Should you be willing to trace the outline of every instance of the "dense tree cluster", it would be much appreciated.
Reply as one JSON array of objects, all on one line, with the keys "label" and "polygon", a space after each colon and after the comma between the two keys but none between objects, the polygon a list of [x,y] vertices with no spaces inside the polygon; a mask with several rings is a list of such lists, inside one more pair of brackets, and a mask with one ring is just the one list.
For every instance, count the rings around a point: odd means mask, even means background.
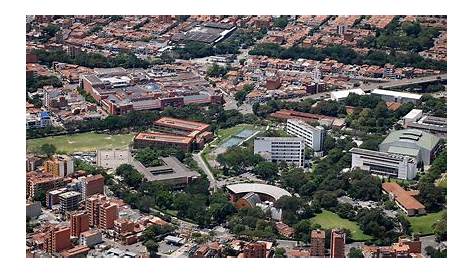
[{"label": "dense tree cluster", "polygon": [[382,245],[386,245],[390,244],[395,241],[398,236],[399,236],[398,227],[396,220],[387,216],[381,209],[369,209],[363,208],[358,211],[356,218],[356,220],[363,232],[368,235],[374,236],[377,244]]},{"label": "dense tree cluster", "polygon": [[45,86],[62,87],[63,85],[61,81],[58,77],[54,76],[42,76],[32,75],[34,76],[27,75],[26,80],[26,88],[27,92],[34,92],[39,88],[41,88]]},{"label": "dense tree cluster", "polygon": [[147,68],[150,64],[148,61],[140,59],[131,53],[125,52],[120,53],[113,57],[105,57],[104,55],[97,53],[80,52],[74,56],[71,56],[62,50],[56,50],[50,51],[40,49],[32,51],[38,56],[40,63],[51,66],[53,62],[59,62],[79,65],[87,67],[96,68],[124,67],[125,68]]},{"label": "dense tree cluster", "polygon": [[253,208],[243,208],[238,210],[229,220],[229,226],[232,232],[233,233],[239,235],[246,235],[254,238],[272,240],[276,238],[276,229],[271,221],[268,221],[264,212],[258,207]]},{"label": "dense tree cluster", "polygon": [[400,25],[395,21],[383,31],[377,31],[376,37],[372,36],[366,39],[361,45],[369,48],[386,49],[396,49],[408,51],[419,52],[433,47],[435,38],[439,36],[439,30],[433,27],[423,26],[418,22],[404,22]]},{"label": "dense tree cluster", "polygon": [[235,175],[242,174],[248,169],[255,166],[259,163],[263,161],[263,158],[259,155],[254,153],[250,148],[240,147],[234,147],[229,149],[224,153],[218,155],[216,160],[222,165],[224,170],[228,170],[229,174]]},{"label": "dense tree cluster", "polygon": [[439,117],[447,117],[447,103],[446,99],[440,98],[436,98],[430,95],[423,95],[421,99],[421,102],[417,107],[422,109],[424,113],[431,113],[431,115]]},{"label": "dense tree cluster", "polygon": [[337,45],[325,47],[326,48],[302,47],[297,46],[285,48],[277,44],[271,43],[259,43],[248,53],[252,55],[262,55],[284,59],[297,59],[301,58],[321,61],[329,58],[345,64],[353,64],[360,65],[365,64],[382,66],[388,63],[393,64],[397,67],[413,66],[418,68],[431,69],[436,69],[445,71],[447,67],[446,62],[443,62],[425,58],[416,53],[402,53],[394,51],[388,53],[381,50],[369,50],[367,54],[363,55],[358,53],[349,47]]},{"label": "dense tree cluster", "polygon": [[225,66],[221,66],[215,63],[208,68],[206,74],[210,77],[221,77],[225,75],[230,69],[229,67]]},{"label": "dense tree cluster", "polygon": [[447,149],[444,149],[433,162],[429,170],[420,178],[418,188],[420,193],[419,196],[420,201],[424,204],[427,210],[433,212],[441,210],[446,202],[445,189],[442,188],[435,185],[435,180],[441,176],[441,174],[447,171]]},{"label": "dense tree cluster", "polygon": [[115,173],[123,178],[123,182],[130,187],[135,189],[139,188],[144,179],[143,175],[138,172],[132,165],[128,164],[122,164],[116,169]]}]

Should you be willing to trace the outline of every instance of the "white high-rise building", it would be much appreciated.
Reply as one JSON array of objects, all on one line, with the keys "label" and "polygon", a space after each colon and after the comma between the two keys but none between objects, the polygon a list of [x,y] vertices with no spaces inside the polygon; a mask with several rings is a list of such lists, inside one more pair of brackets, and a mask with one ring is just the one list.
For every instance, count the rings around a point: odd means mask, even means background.
[{"label": "white high-rise building", "polygon": [[325,132],[324,128],[320,126],[314,127],[301,120],[295,119],[287,119],[286,132],[291,135],[302,138],[304,139],[305,145],[311,148],[316,152],[323,150],[323,145]]},{"label": "white high-rise building", "polygon": [[254,154],[258,154],[262,156],[265,160],[275,162],[279,162],[284,161],[288,163],[300,167],[304,167],[304,139],[297,137],[259,137],[254,140]]},{"label": "white high-rise building", "polygon": [[368,171],[375,174],[394,177],[407,180],[413,179],[416,175],[417,169],[417,164],[416,159],[406,156],[364,149],[357,148],[353,148],[348,152],[352,152],[352,169],[357,168]]}]

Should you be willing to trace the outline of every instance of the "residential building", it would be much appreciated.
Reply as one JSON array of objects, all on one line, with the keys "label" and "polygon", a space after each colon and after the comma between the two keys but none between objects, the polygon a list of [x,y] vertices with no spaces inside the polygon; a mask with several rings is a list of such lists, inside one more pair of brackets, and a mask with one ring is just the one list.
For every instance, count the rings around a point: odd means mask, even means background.
[{"label": "residential building", "polygon": [[78,237],[84,232],[89,230],[89,215],[85,212],[75,212],[70,215],[70,225],[71,237]]},{"label": "residential building", "polygon": [[43,172],[31,171],[26,174],[26,191],[27,197],[34,197],[39,191],[43,191],[47,192],[47,191],[61,187],[65,185],[64,178],[57,176],[51,175],[53,174]]},{"label": "residential building", "polygon": [[118,206],[115,204],[110,202],[104,195],[97,194],[90,197],[86,200],[86,207],[89,217],[89,225],[92,227],[96,227],[100,229],[112,229],[114,225],[114,221],[118,219]]},{"label": "residential building", "polygon": [[252,243],[248,244],[244,247],[243,252],[245,258],[266,258],[266,244],[263,242],[255,242],[257,243]]},{"label": "residential building", "polygon": [[418,192],[414,191],[407,191],[398,184],[394,182],[388,182],[382,184],[382,191],[389,195],[390,199],[396,203],[399,208],[409,216],[424,214],[426,213],[425,206],[422,204],[414,197],[418,195]]},{"label": "residential building", "polygon": [[63,213],[74,210],[78,209],[80,201],[82,200],[82,195],[80,192],[74,191],[70,191],[59,194],[60,211]]},{"label": "residential building", "polygon": [[313,230],[311,233],[311,247],[310,252],[311,256],[321,257],[325,257],[325,251],[326,253],[325,244],[325,232],[324,230],[316,229],[318,230]]},{"label": "residential building", "polygon": [[254,141],[254,154],[258,154],[262,156],[266,161],[279,162],[283,161],[290,164],[300,167],[304,167],[304,139],[299,137],[257,137]]},{"label": "residential building", "polygon": [[325,130],[323,127],[319,126],[314,127],[301,120],[295,119],[287,119],[286,130],[288,134],[298,137],[303,138],[306,146],[310,147],[312,149],[316,152],[321,151],[323,148],[324,138],[325,134]]},{"label": "residential building", "polygon": [[68,176],[74,172],[74,163],[72,158],[68,156],[64,155],[55,155],[53,158],[44,162],[44,171],[50,173],[55,176],[64,177]]},{"label": "residential building", "polygon": [[415,158],[407,156],[401,155],[356,148],[353,148],[348,151],[352,153],[352,162],[351,169],[358,168],[368,171],[371,173],[384,176],[393,177],[400,179],[409,180],[413,179],[416,175],[417,171],[417,164]]},{"label": "residential building", "polygon": [[94,230],[88,230],[84,232],[81,233],[79,237],[79,244],[82,245],[90,247],[94,246],[104,241],[102,239],[102,232],[101,234],[100,230],[92,229]]},{"label": "residential building", "polygon": [[345,233],[339,230],[335,229],[333,229],[331,233],[330,252],[330,257],[333,258],[345,258]]},{"label": "residential building", "polygon": [[390,154],[396,154],[403,155],[415,158],[417,162],[421,162],[425,165],[429,165],[441,148],[440,143],[440,138],[432,134],[415,129],[402,129],[404,130],[392,131],[379,146],[379,150],[382,152],[386,152]]},{"label": "residential building", "polygon": [[77,245],[72,248],[65,250],[60,253],[62,257],[67,258],[85,258],[87,255],[90,249],[89,247],[82,245]]},{"label": "residential building", "polygon": [[67,249],[71,248],[72,246],[70,238],[70,227],[64,227],[58,226],[56,227],[51,227],[46,233],[45,241],[44,246],[45,251],[51,254],[54,253],[60,252]]},{"label": "residential building", "polygon": [[35,202],[27,202],[26,205],[26,217],[28,217],[33,218],[38,216],[41,215],[41,202],[37,201]]},{"label": "residential building", "polygon": [[95,194],[103,194],[104,192],[104,188],[105,178],[100,174],[96,174],[98,175],[90,175],[86,177],[82,177],[78,178],[80,183],[81,192],[82,198],[82,200],[85,200],[86,198]]}]

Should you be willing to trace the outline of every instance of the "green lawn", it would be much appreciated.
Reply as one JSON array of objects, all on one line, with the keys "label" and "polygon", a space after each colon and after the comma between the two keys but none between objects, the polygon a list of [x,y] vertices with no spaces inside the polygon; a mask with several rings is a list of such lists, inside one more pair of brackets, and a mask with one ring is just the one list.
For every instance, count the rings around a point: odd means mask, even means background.
[{"label": "green lawn", "polygon": [[441,218],[444,211],[439,211],[441,212],[431,213],[426,215],[414,217],[408,217],[408,219],[411,225],[413,232],[418,233],[422,235],[428,235],[433,234],[433,224],[437,222]]},{"label": "green lawn", "polygon": [[365,241],[371,239],[371,236],[364,234],[360,228],[357,223],[340,217],[336,214],[327,210],[323,210],[323,212],[310,219],[313,226],[314,225],[319,224],[323,229],[340,228],[345,228],[351,231],[353,241]]},{"label": "green lawn", "polygon": [[437,186],[441,187],[446,189],[447,187],[447,174],[443,175],[440,179],[438,179],[436,183],[437,183]]},{"label": "green lawn", "polygon": [[103,149],[126,148],[131,142],[133,140],[134,134],[119,134],[115,135],[101,134],[92,132],[82,133],[67,135],[56,136],[27,140],[27,152],[35,152],[42,144],[49,143],[55,145],[58,151],[63,153],[82,152],[94,151],[98,149]]}]

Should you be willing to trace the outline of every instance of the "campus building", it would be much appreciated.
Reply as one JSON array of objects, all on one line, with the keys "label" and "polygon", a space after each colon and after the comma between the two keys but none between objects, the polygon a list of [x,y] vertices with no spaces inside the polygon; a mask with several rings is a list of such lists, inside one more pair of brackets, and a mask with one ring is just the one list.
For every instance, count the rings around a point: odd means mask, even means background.
[{"label": "campus building", "polygon": [[404,127],[410,129],[415,129],[427,132],[437,136],[442,139],[447,139],[447,119],[442,117],[438,117],[427,115],[423,115],[422,109],[414,109],[408,113],[404,118],[403,116]]},{"label": "campus building", "polygon": [[184,150],[185,151],[189,151],[195,148],[202,148],[208,141],[212,140],[213,136],[212,132],[208,131],[210,127],[208,124],[197,122],[178,119],[167,117],[163,117],[154,122],[153,132],[140,132],[134,139],[134,147],[144,147],[151,146],[161,148],[167,148],[172,147]]},{"label": "campus building", "polygon": [[392,182],[382,183],[382,191],[389,195],[390,199],[394,201],[400,209],[406,213],[409,216],[424,214],[426,213],[425,206],[418,201],[415,197],[418,195],[418,191],[408,191],[402,188],[399,184]]},{"label": "campus building", "polygon": [[295,119],[287,119],[286,129],[287,133],[294,136],[299,137],[304,139],[305,145],[317,152],[322,150],[324,141],[325,130],[323,127],[319,126],[314,127],[308,124],[301,120]]},{"label": "campus building", "polygon": [[351,169],[358,168],[368,171],[374,174],[408,180],[412,179],[416,176],[417,168],[417,164],[415,159],[407,156],[364,149],[357,148],[353,148],[348,151],[352,153],[352,162]]},{"label": "campus building", "polygon": [[305,147],[304,139],[299,137],[257,137],[254,141],[254,154],[258,154],[263,157],[266,161],[279,162],[283,161],[290,164],[300,167],[304,167],[304,145]]},{"label": "campus building", "polygon": [[139,172],[150,182],[158,182],[169,186],[173,188],[182,188],[190,183],[200,177],[199,173],[188,168],[183,164],[175,157],[160,157],[159,159],[162,165],[151,167],[145,167],[143,164],[136,160],[133,161],[132,164],[135,168]]},{"label": "campus building", "polygon": [[415,158],[417,162],[421,162],[425,165],[429,165],[441,148],[440,145],[440,138],[432,134],[416,129],[403,129],[405,130],[392,131],[379,146],[379,151],[391,154],[395,154],[407,156]]}]

